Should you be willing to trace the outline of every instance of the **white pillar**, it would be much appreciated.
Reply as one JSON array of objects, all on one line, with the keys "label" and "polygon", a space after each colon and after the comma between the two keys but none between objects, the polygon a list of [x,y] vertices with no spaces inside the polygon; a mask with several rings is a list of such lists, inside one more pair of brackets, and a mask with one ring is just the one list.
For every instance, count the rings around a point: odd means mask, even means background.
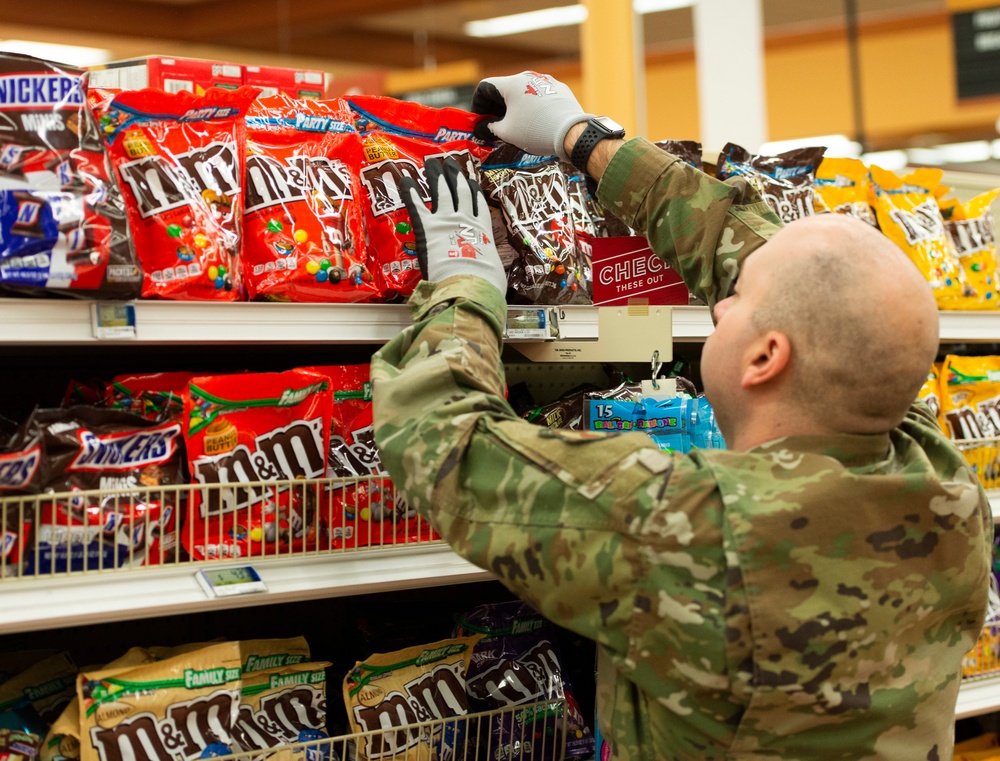
[{"label": "white pillar", "polygon": [[709,151],[719,150],[728,142],[737,143],[754,154],[767,139],[767,115],[764,70],[763,20],[760,0],[697,0],[694,6],[694,30],[702,147]]}]

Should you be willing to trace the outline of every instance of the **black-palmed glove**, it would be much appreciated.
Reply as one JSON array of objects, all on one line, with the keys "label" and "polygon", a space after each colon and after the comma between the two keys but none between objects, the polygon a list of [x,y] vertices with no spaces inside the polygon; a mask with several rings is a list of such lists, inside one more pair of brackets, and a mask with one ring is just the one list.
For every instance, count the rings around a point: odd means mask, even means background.
[{"label": "black-palmed glove", "polygon": [[472,275],[485,280],[496,287],[502,296],[506,294],[507,278],[494,242],[490,213],[484,196],[477,182],[466,177],[455,158],[449,157],[443,161],[431,158],[426,161],[425,174],[430,196],[430,210],[422,200],[419,186],[411,178],[403,178],[400,183],[401,198],[409,213],[414,231],[419,265],[424,279],[436,282],[455,275]]},{"label": "black-palmed glove", "polygon": [[526,71],[516,75],[483,79],[473,95],[471,107],[473,112],[497,117],[483,121],[476,125],[475,136],[484,140],[500,139],[534,155],[555,155],[569,162],[564,146],[565,136],[573,125],[591,118],[591,114],[585,113],[569,87],[550,76],[530,71]]}]

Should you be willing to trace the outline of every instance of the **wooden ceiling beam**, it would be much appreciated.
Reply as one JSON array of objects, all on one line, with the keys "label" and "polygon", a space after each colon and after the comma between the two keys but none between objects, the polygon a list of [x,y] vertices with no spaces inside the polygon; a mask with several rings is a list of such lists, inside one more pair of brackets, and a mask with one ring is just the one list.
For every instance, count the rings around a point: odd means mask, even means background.
[{"label": "wooden ceiling beam", "polygon": [[[213,41],[221,37],[231,39],[242,34],[268,30],[274,34],[283,24],[293,29],[317,24],[328,25],[355,22],[359,17],[390,14],[400,10],[410,10],[413,6],[413,0],[310,0],[214,0],[209,2],[186,6],[185,38],[194,41]],[[457,0],[439,0],[436,5],[449,5]]]},{"label": "wooden ceiling beam", "polygon": [[0,15],[0,21],[4,24],[31,26],[44,26],[49,29],[128,36],[143,36],[158,35],[176,29],[176,38],[182,38],[184,33],[178,26],[183,23],[184,15],[176,6],[168,6],[152,3],[135,3],[116,0],[87,0],[86,4],[74,0],[44,0],[44,2],[22,3],[14,2],[6,3]]}]

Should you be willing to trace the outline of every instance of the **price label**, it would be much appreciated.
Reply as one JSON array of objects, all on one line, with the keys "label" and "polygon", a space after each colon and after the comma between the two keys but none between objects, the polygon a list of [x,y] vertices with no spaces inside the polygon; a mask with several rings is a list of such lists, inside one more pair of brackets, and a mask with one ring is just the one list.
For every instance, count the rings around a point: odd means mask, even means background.
[{"label": "price label", "polygon": [[267,587],[253,567],[249,566],[236,566],[234,567],[200,569],[196,574],[196,579],[210,597],[223,597],[253,593],[266,592]]},{"label": "price label", "polygon": [[116,339],[136,339],[136,320],[135,305],[128,303],[105,303],[95,302],[92,306],[92,325],[94,337],[101,340]]},{"label": "price label", "polygon": [[554,309],[531,307],[513,307],[508,309],[504,337],[510,339],[545,340],[555,339],[559,337],[558,312]]}]

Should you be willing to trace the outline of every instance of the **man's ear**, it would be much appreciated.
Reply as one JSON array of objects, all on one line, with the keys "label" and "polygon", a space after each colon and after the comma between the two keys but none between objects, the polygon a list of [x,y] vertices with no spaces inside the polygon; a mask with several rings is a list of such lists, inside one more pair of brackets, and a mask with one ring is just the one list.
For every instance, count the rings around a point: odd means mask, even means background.
[{"label": "man's ear", "polygon": [[790,363],[791,357],[791,345],[787,336],[777,331],[769,331],[753,341],[747,350],[741,381],[742,388],[747,389],[764,384],[776,378],[783,373]]}]

